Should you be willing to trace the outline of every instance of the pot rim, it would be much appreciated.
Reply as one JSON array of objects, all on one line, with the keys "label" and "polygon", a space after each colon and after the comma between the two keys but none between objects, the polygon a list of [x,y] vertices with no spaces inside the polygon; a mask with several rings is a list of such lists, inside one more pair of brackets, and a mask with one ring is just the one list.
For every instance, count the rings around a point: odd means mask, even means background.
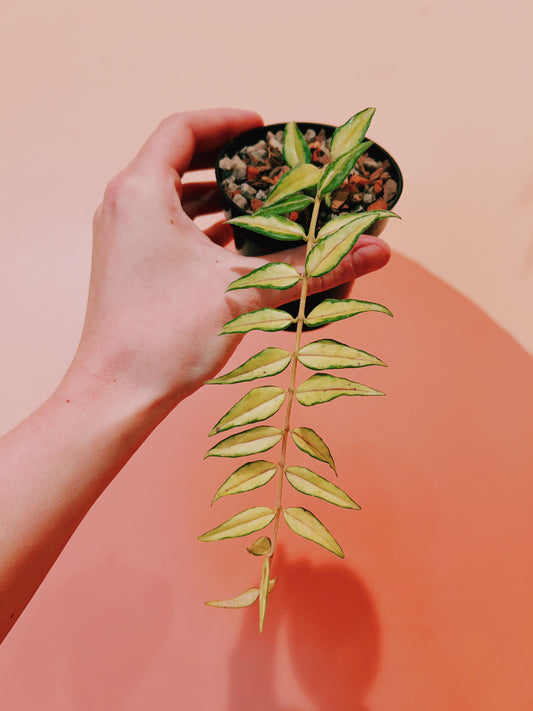
[{"label": "pot rim", "polygon": [[[224,208],[233,210],[237,216],[243,216],[251,214],[235,203],[226,193],[222,186],[223,176],[219,166],[220,162],[225,156],[232,157],[246,145],[255,143],[269,131],[276,132],[285,128],[286,122],[268,124],[250,129],[241,133],[234,137],[224,145],[217,156],[215,164],[215,175]],[[388,209],[392,210],[399,200],[403,189],[403,177],[398,164],[392,155],[378,143],[374,143],[368,150],[369,154],[377,153],[382,155],[377,160],[389,160],[397,185],[396,194]],[[329,124],[302,121],[296,122],[303,134],[309,128],[320,130],[324,129],[328,138],[333,134],[337,127]],[[368,140],[372,138],[364,137]]]}]

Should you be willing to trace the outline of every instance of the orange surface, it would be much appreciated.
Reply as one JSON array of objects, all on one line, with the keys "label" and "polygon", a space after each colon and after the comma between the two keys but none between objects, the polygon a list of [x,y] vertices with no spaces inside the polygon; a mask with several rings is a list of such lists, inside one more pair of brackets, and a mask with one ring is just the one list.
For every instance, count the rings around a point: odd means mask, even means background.
[{"label": "orange surface", "polygon": [[[195,537],[248,504],[273,505],[274,486],[208,505],[213,492],[231,470],[230,460],[202,460],[210,427],[240,393],[240,386],[206,387],[183,403],[154,433],[90,513],[0,651],[1,707],[10,711],[68,711],[172,709],[219,709],[223,711],[394,711],[467,709],[473,711],[527,711],[533,707],[533,682],[528,668],[533,640],[531,541],[533,401],[533,361],[512,339],[466,299],[404,257],[395,255],[387,268],[358,282],[355,295],[387,304],[396,315],[364,314],[320,332],[381,356],[390,367],[359,370],[359,380],[386,391],[386,398],[343,398],[326,405],[296,409],[294,423],[315,427],[328,442],[338,465],[341,483],[363,507],[360,513],[340,510],[293,493],[289,498],[313,509],[333,531],[347,553],[345,562],[284,530],[282,552],[274,565],[279,581],[270,599],[265,631],[258,636],[256,611],[218,611],[203,606],[203,600],[232,595],[258,582],[260,563],[246,553],[243,539],[203,545]],[[264,345],[290,343],[289,334],[248,335],[232,361],[236,364]],[[305,455],[295,450],[294,462],[303,462]]]}]

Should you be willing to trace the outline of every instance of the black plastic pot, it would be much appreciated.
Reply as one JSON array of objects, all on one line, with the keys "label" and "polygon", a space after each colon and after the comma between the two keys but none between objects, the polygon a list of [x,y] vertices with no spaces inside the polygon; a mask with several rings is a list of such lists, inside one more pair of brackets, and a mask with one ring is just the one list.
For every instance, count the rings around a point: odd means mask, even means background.
[{"label": "black plastic pot", "polygon": [[[222,186],[223,176],[219,164],[221,159],[226,155],[231,158],[244,148],[255,144],[262,139],[266,139],[266,135],[269,130],[275,133],[284,129],[285,123],[278,123],[252,129],[240,134],[223,147],[216,162],[215,172],[225,216],[229,219],[249,214],[229,198]],[[241,253],[248,256],[266,255],[296,246],[300,242],[285,242],[276,240],[237,226],[232,227],[236,248]],[[392,156],[379,145],[374,143],[368,151],[368,155],[377,161],[388,160],[390,165],[388,171],[397,184],[397,192],[392,202],[387,206],[391,210],[398,201],[402,191],[403,183],[402,175],[398,165]],[[325,298],[345,298],[350,291],[351,282],[327,291],[308,296],[306,304],[307,313]],[[335,130],[335,126],[314,123],[298,122],[299,129],[304,133],[310,128],[318,132],[324,129],[327,138],[331,137]],[[378,236],[384,229],[389,219],[383,219],[374,223],[365,233]],[[296,316],[298,312],[298,301],[283,305],[283,309]]]}]

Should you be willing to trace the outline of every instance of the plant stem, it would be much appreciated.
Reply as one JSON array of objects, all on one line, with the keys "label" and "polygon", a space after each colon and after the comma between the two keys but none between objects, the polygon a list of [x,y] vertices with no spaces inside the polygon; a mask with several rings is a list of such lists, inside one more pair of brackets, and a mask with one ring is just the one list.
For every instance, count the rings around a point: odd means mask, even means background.
[{"label": "plant stem", "polygon": [[[288,437],[290,430],[290,418],[295,390],[296,374],[298,362],[297,357],[300,348],[301,338],[305,317],[305,310],[308,287],[308,279],[304,266],[297,319],[297,324],[294,347],[292,354],[290,380],[287,394],[288,394],[280,457],[278,464],[278,489],[271,550],[269,554],[272,563],[276,547],[282,510],[282,496],[286,465],[286,454]],[[306,258],[314,245],[315,241],[315,233],[321,199],[318,195],[315,199],[307,240]]]}]

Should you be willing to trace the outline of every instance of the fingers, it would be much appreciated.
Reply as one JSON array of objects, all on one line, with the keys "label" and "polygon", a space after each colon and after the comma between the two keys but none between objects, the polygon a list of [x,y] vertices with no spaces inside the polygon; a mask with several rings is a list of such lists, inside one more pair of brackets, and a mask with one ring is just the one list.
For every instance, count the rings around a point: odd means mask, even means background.
[{"label": "fingers", "polygon": [[192,165],[195,169],[206,167],[207,160],[212,161],[217,150],[226,142],[243,131],[262,125],[262,118],[254,112],[237,109],[209,109],[175,114],[165,119],[148,139],[134,161],[161,167],[172,167],[182,176]]}]

